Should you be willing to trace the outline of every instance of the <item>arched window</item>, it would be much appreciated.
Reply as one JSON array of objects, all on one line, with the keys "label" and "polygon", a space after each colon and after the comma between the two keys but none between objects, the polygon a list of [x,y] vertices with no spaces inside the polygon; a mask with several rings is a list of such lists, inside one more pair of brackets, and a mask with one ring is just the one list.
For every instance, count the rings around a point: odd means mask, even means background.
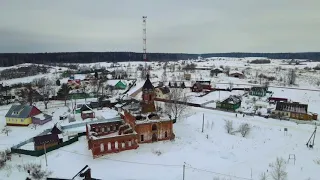
[{"label": "arched window", "polygon": [[104,150],[104,144],[102,142],[100,145],[100,152],[103,152]]},{"label": "arched window", "polygon": [[152,131],[153,131],[157,130],[157,126],[158,125],[154,124],[152,126]]}]

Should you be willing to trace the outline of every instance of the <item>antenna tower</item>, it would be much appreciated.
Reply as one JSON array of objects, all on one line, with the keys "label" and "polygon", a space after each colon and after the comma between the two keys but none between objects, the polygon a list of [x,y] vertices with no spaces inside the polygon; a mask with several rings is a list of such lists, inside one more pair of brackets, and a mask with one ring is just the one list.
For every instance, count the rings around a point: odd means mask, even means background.
[{"label": "antenna tower", "polygon": [[146,28],[146,24],[147,16],[142,16],[143,20],[143,59],[145,62],[145,72],[149,74],[147,67],[147,38],[146,33],[147,35]]}]

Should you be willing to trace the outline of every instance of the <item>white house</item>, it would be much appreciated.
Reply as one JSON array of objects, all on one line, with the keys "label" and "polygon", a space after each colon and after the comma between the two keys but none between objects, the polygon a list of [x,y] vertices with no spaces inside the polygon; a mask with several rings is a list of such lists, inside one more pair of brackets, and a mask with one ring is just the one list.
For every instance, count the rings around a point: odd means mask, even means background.
[{"label": "white house", "polygon": [[169,95],[170,91],[171,90],[167,87],[157,87],[159,88],[155,88],[155,90],[156,98],[163,99],[167,99]]}]

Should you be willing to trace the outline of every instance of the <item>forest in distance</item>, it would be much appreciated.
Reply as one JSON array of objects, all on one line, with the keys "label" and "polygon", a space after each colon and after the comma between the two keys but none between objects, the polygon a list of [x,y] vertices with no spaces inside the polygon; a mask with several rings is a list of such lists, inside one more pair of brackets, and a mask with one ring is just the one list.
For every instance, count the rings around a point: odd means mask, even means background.
[{"label": "forest in distance", "polygon": [[[84,63],[107,62],[114,62],[137,61],[143,61],[142,53],[130,52],[59,52],[55,53],[0,53],[0,67],[6,67],[24,63],[46,64],[49,63]],[[234,52],[229,53],[213,53],[199,54],[177,53],[147,53],[147,61],[173,61],[191,59],[197,59],[200,55],[202,58],[217,57],[232,57],[236,58],[253,57],[265,57],[271,59],[305,59],[315,61],[320,61],[320,52],[311,52],[289,53],[254,53]]]}]

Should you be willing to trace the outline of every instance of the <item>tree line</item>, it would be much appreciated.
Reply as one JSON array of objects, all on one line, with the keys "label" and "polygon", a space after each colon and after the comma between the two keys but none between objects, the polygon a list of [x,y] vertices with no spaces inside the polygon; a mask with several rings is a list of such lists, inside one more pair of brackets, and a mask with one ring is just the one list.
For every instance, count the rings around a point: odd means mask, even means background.
[{"label": "tree line", "polygon": [[[143,61],[142,53],[130,52],[59,52],[55,53],[0,53],[0,67],[6,67],[24,63],[48,64],[49,63],[84,63],[107,62],[113,62],[136,61]],[[307,59],[316,61],[320,61],[320,52],[314,52],[292,53],[247,53],[234,52],[230,53],[213,53],[201,54],[200,56],[204,58],[215,57],[234,57],[238,58],[251,57],[266,57],[270,59]],[[148,53],[148,61],[175,61],[185,59],[194,59],[198,58],[199,54],[175,53]]]}]

